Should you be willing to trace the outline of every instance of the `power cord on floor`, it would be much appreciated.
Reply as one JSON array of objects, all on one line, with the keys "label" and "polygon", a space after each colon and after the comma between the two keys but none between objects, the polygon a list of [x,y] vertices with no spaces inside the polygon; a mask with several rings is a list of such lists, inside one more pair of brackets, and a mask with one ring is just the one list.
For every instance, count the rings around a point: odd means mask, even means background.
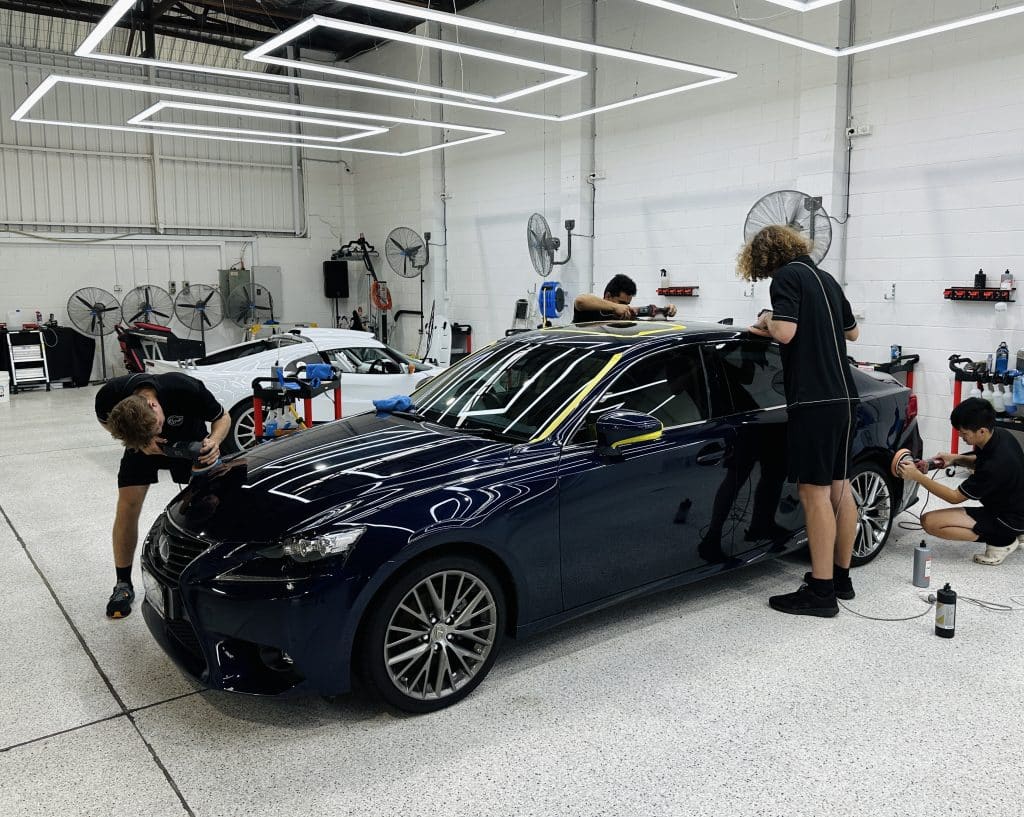
[{"label": "power cord on floor", "polygon": [[[957,602],[970,604],[991,612],[1009,613],[1024,610],[1024,600],[1017,597],[1009,597],[1009,604],[974,598],[957,594]],[[852,609],[840,600],[839,605],[848,612],[858,617],[873,621],[892,622],[908,621],[918,619],[928,614],[936,602],[937,598],[935,593],[919,593],[918,598],[929,607],[921,613],[912,616],[891,618],[871,616]]]},{"label": "power cord on floor", "polygon": [[891,618],[872,616],[855,611],[841,601],[838,602],[846,611],[856,616],[873,621],[892,622],[908,621],[920,618],[928,614],[932,608],[935,599],[934,594],[929,594],[927,599],[923,595],[919,595],[920,600],[924,602],[929,606],[922,613],[911,616]]},{"label": "power cord on floor", "polygon": [[[921,522],[921,518],[924,514],[929,502],[934,495],[929,491],[922,488],[926,495],[925,500],[918,513],[914,513],[908,509],[906,512],[917,521],[915,522],[900,521],[896,524],[901,530],[918,531],[924,530]],[[955,469],[947,468],[945,471],[946,476],[952,478],[955,474]],[[938,476],[931,478],[937,482],[945,481]],[[949,473],[952,469],[954,473]]]}]

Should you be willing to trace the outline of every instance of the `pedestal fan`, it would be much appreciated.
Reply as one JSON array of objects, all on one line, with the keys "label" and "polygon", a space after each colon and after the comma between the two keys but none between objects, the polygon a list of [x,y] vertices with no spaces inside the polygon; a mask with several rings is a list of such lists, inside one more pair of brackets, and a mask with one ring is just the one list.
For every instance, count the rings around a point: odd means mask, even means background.
[{"label": "pedestal fan", "polygon": [[189,288],[181,290],[175,299],[174,308],[174,315],[187,329],[200,331],[204,357],[205,355],[205,330],[214,328],[223,321],[223,300],[219,291],[208,285],[202,284],[192,284]]},{"label": "pedestal fan", "polygon": [[101,354],[101,382],[106,382],[107,378],[104,337],[114,332],[118,317],[109,315],[120,311],[120,304],[115,295],[99,287],[86,287],[75,291],[70,297],[67,306],[68,315],[75,329],[84,335],[97,338]]}]

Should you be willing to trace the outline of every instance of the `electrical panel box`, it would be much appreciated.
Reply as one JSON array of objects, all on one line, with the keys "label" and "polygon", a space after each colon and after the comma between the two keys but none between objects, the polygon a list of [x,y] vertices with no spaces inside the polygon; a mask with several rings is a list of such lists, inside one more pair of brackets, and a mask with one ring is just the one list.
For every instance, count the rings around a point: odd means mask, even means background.
[{"label": "electrical panel box", "polygon": [[284,314],[284,297],[281,267],[277,266],[257,266],[247,269],[237,269],[219,270],[219,290],[226,303],[233,289],[243,284],[259,284],[265,286],[272,296],[275,320],[281,321]]}]

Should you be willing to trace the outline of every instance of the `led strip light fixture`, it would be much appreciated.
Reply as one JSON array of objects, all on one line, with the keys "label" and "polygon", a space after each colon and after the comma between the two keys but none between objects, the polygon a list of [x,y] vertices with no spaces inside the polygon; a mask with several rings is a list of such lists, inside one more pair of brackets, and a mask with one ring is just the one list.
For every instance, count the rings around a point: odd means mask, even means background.
[{"label": "led strip light fixture", "polygon": [[[842,48],[826,46],[739,20],[699,10],[668,0],[635,0],[641,3],[791,45],[820,54],[837,58],[878,49],[912,40],[1008,17],[1024,12],[1024,5],[981,13],[947,23],[934,25],[914,32]],[[805,11],[828,4],[823,0],[803,4],[797,0],[768,0],[776,4]]]},{"label": "led strip light fixture", "polygon": [[[314,15],[245,54],[246,59],[282,66],[360,79],[433,93],[438,93],[486,102],[500,103],[540,91],[587,76],[587,72],[521,58],[441,40],[407,34],[383,28]],[[557,78],[498,96],[485,95],[421,84],[399,79],[341,68],[269,56],[273,52],[313,30],[320,27],[451,52],[533,69],[560,74]]]},{"label": "led strip light fixture", "polygon": [[[10,117],[15,122],[73,127],[290,147],[301,147],[389,156],[409,156],[501,135],[502,130],[349,111],[246,97],[85,77],[50,75],[40,84]],[[58,83],[96,87],[160,96],[180,97],[214,103],[228,103],[232,106],[161,101],[132,117],[126,126],[37,118],[28,114]],[[165,108],[170,108],[289,121],[360,130],[357,134],[334,138],[187,124],[155,122],[150,118]],[[462,132],[468,134],[462,138],[408,151],[394,151],[354,147],[336,143],[389,132],[389,125],[404,125]],[[328,144],[314,144],[298,139],[325,139]],[[366,120],[369,125],[345,121],[349,119]],[[275,111],[297,112],[283,115]],[[337,119],[324,119],[323,116],[341,117]],[[254,106],[250,108],[240,108],[236,105]]]},{"label": "led strip light fixture", "polygon": [[769,2],[794,10],[802,12],[813,10],[822,7],[835,4],[842,0],[766,0]]},{"label": "led strip light fixture", "polygon": [[[652,55],[553,36],[429,9],[422,9],[389,0],[338,0],[341,4],[387,12],[531,43],[547,45],[699,75],[704,78],[686,84],[563,115],[524,111],[473,101],[447,98],[454,95],[471,98],[483,95],[447,90],[394,78],[293,61],[278,60],[267,55],[267,44],[250,52],[255,60],[289,65],[302,70],[317,70],[407,88],[403,91],[363,85],[345,84],[296,76],[288,76],[103,53],[96,50],[103,39],[135,5],[135,0],[117,0],[77,50],[76,56],[126,64],[214,75],[261,82],[275,82],[324,88],[352,93],[408,100],[548,121],[562,122],[676,94],[736,78],[736,73]],[[361,26],[357,30],[370,29],[389,39],[429,46],[441,50],[478,56],[501,62],[561,73],[560,77],[537,86],[496,97],[483,97],[495,101],[508,100],[579,78],[584,72],[544,64],[448,42]],[[329,26],[356,31],[357,24],[326,18],[312,18],[271,40],[274,49],[329,19]],[[444,96],[422,95],[425,90]]]}]

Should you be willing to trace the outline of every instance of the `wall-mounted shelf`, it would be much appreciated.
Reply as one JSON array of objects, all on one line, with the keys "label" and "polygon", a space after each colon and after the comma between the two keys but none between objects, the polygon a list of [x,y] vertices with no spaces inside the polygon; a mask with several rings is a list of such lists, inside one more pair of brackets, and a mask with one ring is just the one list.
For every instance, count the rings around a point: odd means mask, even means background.
[{"label": "wall-mounted shelf", "polygon": [[678,297],[700,297],[696,291],[700,285],[694,285],[692,286],[675,286],[658,288],[656,291],[659,296]]},{"label": "wall-mounted shelf", "polygon": [[985,287],[968,287],[949,287],[944,290],[943,295],[944,299],[959,301],[970,301],[996,303],[1001,302],[1015,302],[1013,295],[1015,288],[1008,289]]}]

